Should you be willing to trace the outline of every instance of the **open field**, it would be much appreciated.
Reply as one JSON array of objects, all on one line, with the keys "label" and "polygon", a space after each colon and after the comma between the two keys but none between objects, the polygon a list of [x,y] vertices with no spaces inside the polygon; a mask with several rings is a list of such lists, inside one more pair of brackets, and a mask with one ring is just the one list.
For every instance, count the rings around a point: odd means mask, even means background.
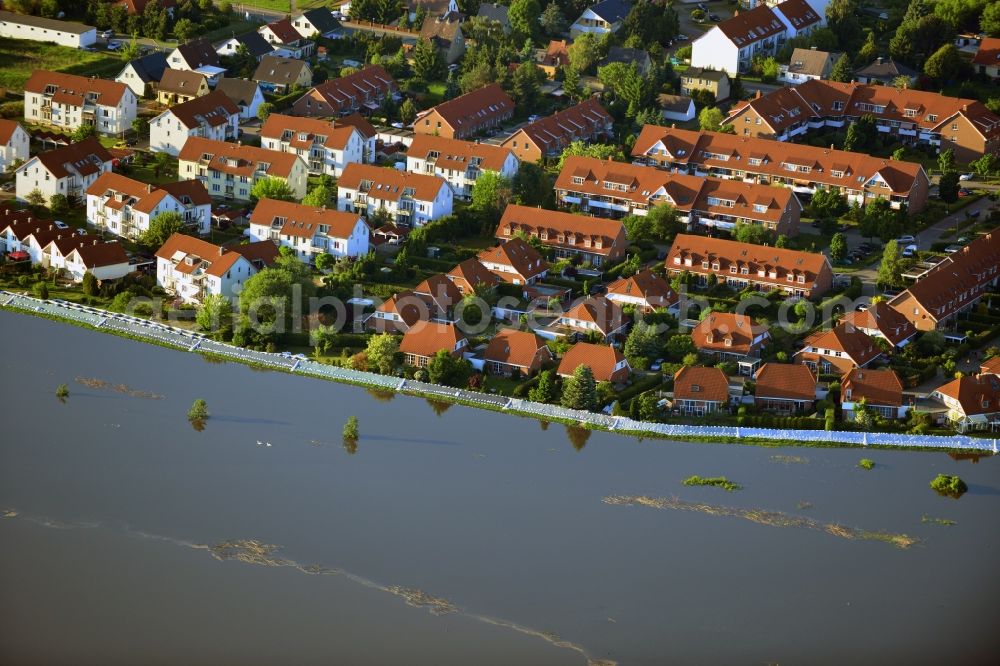
[{"label": "open field", "polygon": [[118,56],[104,53],[79,50],[46,43],[0,38],[0,62],[4,63],[0,71],[0,87],[21,91],[34,69],[44,69],[80,75],[104,77],[115,76],[125,65]]}]

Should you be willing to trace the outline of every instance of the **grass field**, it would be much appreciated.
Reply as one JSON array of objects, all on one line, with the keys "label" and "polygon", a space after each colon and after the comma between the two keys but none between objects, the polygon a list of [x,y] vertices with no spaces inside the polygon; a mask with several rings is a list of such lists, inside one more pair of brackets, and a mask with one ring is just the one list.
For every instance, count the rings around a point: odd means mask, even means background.
[{"label": "grass field", "polygon": [[125,65],[118,56],[104,53],[85,51],[46,43],[0,38],[0,63],[4,63],[0,70],[0,87],[21,91],[34,69],[44,69],[80,75],[104,77],[116,75]]},{"label": "grass field", "polygon": [[255,8],[291,14],[291,4],[290,0],[239,0],[233,3],[234,8],[238,11],[251,10]]}]

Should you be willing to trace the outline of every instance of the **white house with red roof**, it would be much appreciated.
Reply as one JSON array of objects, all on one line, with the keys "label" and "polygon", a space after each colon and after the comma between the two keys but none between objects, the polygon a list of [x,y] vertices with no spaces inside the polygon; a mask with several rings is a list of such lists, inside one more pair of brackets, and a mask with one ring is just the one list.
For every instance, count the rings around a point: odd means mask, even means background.
[{"label": "white house with red roof", "polygon": [[310,174],[339,177],[348,164],[365,162],[366,137],[357,127],[333,121],[274,113],[268,116],[261,129],[261,146],[266,149],[297,154],[305,161]]},{"label": "white house with red roof", "polygon": [[222,295],[228,298],[234,298],[247,280],[265,267],[271,265],[278,256],[277,246],[269,241],[241,245],[225,248],[191,236],[175,233],[156,251],[157,284],[183,301],[191,303],[201,302],[207,295]]},{"label": "white house with red roof", "polygon": [[652,312],[663,309],[676,313],[679,297],[666,280],[660,277],[647,268],[640,271],[634,275],[626,277],[622,277],[608,285],[605,298],[622,306],[633,306],[638,312]]},{"label": "white house with red roof", "polygon": [[505,282],[517,285],[530,285],[545,277],[549,268],[548,264],[538,251],[528,243],[519,238],[513,238],[493,248],[489,248],[480,252],[477,258],[484,267]]},{"label": "white house with red roof", "polygon": [[180,152],[189,137],[196,136],[217,141],[235,140],[239,134],[240,108],[222,91],[214,91],[208,94],[173,106],[150,121],[150,151],[155,152],[165,152],[176,157]]},{"label": "white house with red roof", "polygon": [[337,208],[342,211],[355,212],[367,216],[380,209],[385,209],[395,222],[412,227],[418,227],[452,213],[453,203],[453,191],[445,180],[434,175],[409,173],[379,166],[351,163],[346,166],[337,184]]},{"label": "white house with red roof", "polygon": [[60,194],[69,198],[82,198],[87,188],[102,174],[112,170],[113,156],[96,138],[91,137],[83,141],[35,155],[19,167],[15,173],[17,198],[23,201],[34,190],[40,190],[48,203],[53,195]]},{"label": "white house with red roof", "polygon": [[564,378],[572,376],[576,368],[582,365],[588,366],[597,382],[608,381],[614,383],[622,383],[626,381],[631,373],[631,369],[626,358],[618,349],[609,346],[584,342],[578,342],[566,352],[560,362],[557,373]]},{"label": "white house with red roof", "polygon": [[29,148],[30,136],[16,120],[0,119],[0,172],[5,172],[17,161],[26,161],[29,157]]},{"label": "white house with red roof", "polygon": [[464,199],[471,198],[473,188],[478,177],[483,171],[492,171],[510,179],[514,177],[521,162],[511,150],[498,146],[427,134],[416,134],[407,150],[406,159],[406,170],[411,173],[432,174],[445,179],[451,186],[455,196]]},{"label": "white house with red roof", "polygon": [[948,409],[945,417],[956,430],[963,432],[970,430],[1000,430],[1000,376],[993,374],[980,374],[963,376],[946,383],[931,392],[930,398],[945,405]]},{"label": "white house with red roof", "polygon": [[248,236],[255,241],[268,240],[293,250],[298,258],[305,262],[313,262],[318,255],[326,253],[338,257],[356,257],[368,253],[370,230],[364,220],[357,214],[303,205],[291,202],[269,199],[261,199],[252,213]]},{"label": "white house with red roof", "polygon": [[120,174],[108,172],[101,175],[86,191],[87,223],[101,231],[135,240],[149,229],[151,220],[163,213],[172,212],[181,215],[186,223],[200,234],[207,234],[210,230],[212,200],[203,184],[196,180],[169,183],[156,186],[131,179]]},{"label": "white house with red roof", "polygon": [[36,69],[24,86],[24,118],[29,123],[55,126],[61,129],[71,131],[85,125],[93,126],[98,133],[105,135],[120,135],[131,128],[131,124],[137,114],[137,99],[135,93],[125,84],[114,81]]}]

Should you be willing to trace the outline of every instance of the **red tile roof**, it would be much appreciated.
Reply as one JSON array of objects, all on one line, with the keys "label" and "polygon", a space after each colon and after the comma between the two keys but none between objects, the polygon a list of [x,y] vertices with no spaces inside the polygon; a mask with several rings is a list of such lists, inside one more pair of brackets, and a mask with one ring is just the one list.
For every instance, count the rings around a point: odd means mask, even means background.
[{"label": "red tile roof", "polygon": [[785,31],[785,26],[772,9],[765,4],[761,4],[750,10],[741,12],[717,24],[717,28],[736,45],[741,49],[765,38],[780,34]]},{"label": "red tile roof", "polygon": [[202,83],[206,81],[205,75],[192,70],[184,70],[167,68],[164,72],[157,86],[158,91],[174,93],[178,93],[186,95],[196,95],[198,91],[202,88]]},{"label": "red tile roof", "polygon": [[[495,235],[498,239],[509,238],[521,231],[531,236],[538,236],[543,245],[568,249],[602,255],[608,255],[625,244],[625,231],[621,221],[539,208],[509,204],[504,212]],[[544,232],[546,238],[540,238]],[[560,235],[564,240],[560,241]]]},{"label": "red tile roof", "polygon": [[724,372],[720,368],[698,366],[690,367],[684,366],[674,374],[674,400],[696,400],[723,403],[727,403],[729,399],[729,387],[728,380]]},{"label": "red tile roof", "polygon": [[548,264],[537,250],[528,243],[519,238],[512,238],[497,246],[481,251],[478,255],[479,261],[485,264],[490,263],[509,267],[513,269],[513,273],[500,271],[496,272],[497,276],[504,280],[509,282],[515,277],[520,277],[523,281],[527,281],[546,272],[548,268]]},{"label": "red tile roof", "polygon": [[306,95],[321,99],[331,106],[334,111],[356,108],[361,106],[361,101],[368,97],[380,98],[398,89],[396,82],[381,65],[367,65],[361,69],[346,76],[328,80],[312,88]]},{"label": "red tile roof", "polygon": [[809,367],[799,364],[786,364],[770,362],[763,365],[757,372],[755,398],[774,398],[804,401],[814,401],[816,397],[816,379]]},{"label": "red tile roof", "polygon": [[965,376],[953,380],[937,388],[934,392],[955,400],[960,404],[963,413],[967,416],[1000,412],[1000,377],[992,375]]},{"label": "red tile roof", "polygon": [[473,160],[477,160],[481,169],[500,172],[511,153],[510,149],[488,144],[461,140],[427,134],[415,134],[412,142],[407,151],[407,156],[427,160],[430,152],[436,152],[435,165],[442,169],[464,172]]},{"label": "red tile roof", "polygon": [[114,81],[43,70],[34,70],[24,86],[24,91],[39,94],[54,94],[54,101],[77,106],[82,106],[86,95],[91,92],[97,95],[97,104],[114,107],[118,105],[128,89],[127,85]]},{"label": "red tile roof", "polygon": [[[255,259],[262,261],[265,266],[271,264],[278,255],[277,247],[270,241],[263,241],[246,245],[235,246],[231,249],[222,247],[194,237],[174,232],[155,254],[159,258],[178,262],[176,266],[186,273],[202,270],[209,275],[221,277],[242,257],[253,263]],[[187,259],[191,260],[189,270],[181,267],[188,265]]]},{"label": "red tile roof", "polygon": [[[630,370],[623,354],[613,347],[583,342],[578,342],[564,354],[557,371],[560,376],[567,377],[572,376],[577,367],[583,365],[589,366],[597,382],[605,381],[621,382],[628,378]],[[622,368],[616,369],[619,363],[625,363]]]},{"label": "red tile roof", "polygon": [[9,142],[17,128],[21,125],[16,121],[7,119],[0,119],[0,145],[5,145]]},{"label": "red tile roof", "polygon": [[424,357],[433,357],[438,351],[444,350],[454,354],[456,346],[464,337],[454,324],[423,321],[415,323],[403,336],[399,349],[405,354],[411,354]]},{"label": "red tile roof", "polygon": [[[268,116],[261,129],[260,135],[267,138],[276,139],[288,142],[290,146],[299,149],[309,149],[317,138],[321,139],[322,145],[329,148],[340,150],[344,149],[355,131],[361,132],[351,125],[337,123],[333,121],[314,118],[273,113]],[[305,139],[299,136],[305,134]]]},{"label": "red tile roof", "polygon": [[258,147],[206,139],[201,137],[188,137],[179,154],[179,160],[183,161],[198,162],[207,158],[206,166],[221,172],[242,176],[252,177],[262,163],[269,165],[266,171],[267,176],[286,178],[290,176],[298,157],[294,154],[265,149]]},{"label": "red tile roof", "polygon": [[[859,329],[844,323],[840,323],[828,331],[818,331],[810,336],[805,340],[803,352],[811,348],[821,350],[813,353],[821,355],[832,361],[838,359],[848,359],[858,366],[864,366],[882,355],[882,351],[872,338]],[[841,352],[844,356],[829,358],[837,352]]]},{"label": "red tile roof", "polygon": [[55,178],[63,178],[71,175],[70,167],[81,175],[86,176],[98,173],[103,165],[109,165],[113,159],[111,154],[94,136],[83,141],[60,147],[50,151],[38,154],[37,158]]},{"label": "red tile roof", "polygon": [[[586,139],[606,131],[615,121],[594,96],[576,105],[537,120],[522,127],[515,136],[521,132],[544,154],[552,149],[567,145],[575,140]],[[504,146],[514,140],[512,137],[504,141]]]},{"label": "red tile roof", "polygon": [[270,226],[275,222],[280,222],[280,235],[310,239],[320,232],[321,225],[327,227],[326,235],[335,238],[350,238],[359,222],[364,223],[357,214],[339,211],[334,209],[318,208],[290,202],[271,199],[261,199],[253,211],[253,224]]},{"label": "red tile roof", "polygon": [[854,368],[843,377],[841,383],[841,401],[857,402],[863,398],[870,405],[889,406],[898,407],[903,404],[903,386],[894,370],[888,369],[880,369]]},{"label": "red tile roof", "polygon": [[692,343],[700,350],[747,355],[761,347],[761,342],[754,344],[754,339],[766,334],[768,330],[766,326],[755,324],[752,318],[747,315],[721,312],[710,312],[691,332]]},{"label": "red tile roof", "polygon": [[847,313],[841,321],[845,324],[867,331],[877,331],[894,346],[913,336],[916,332],[915,326],[899,312],[884,302],[878,302],[870,305],[866,310]]},{"label": "red tile roof", "polygon": [[206,95],[189,100],[171,107],[168,111],[189,129],[197,128],[204,124],[214,128],[229,123],[234,116],[238,116],[240,112],[239,108],[221,91],[213,91]]},{"label": "red tile roof", "polygon": [[992,37],[984,37],[981,42],[973,59],[974,64],[987,66],[1000,67],[1000,38]]},{"label": "red tile roof", "polygon": [[562,318],[594,323],[601,335],[608,336],[629,324],[630,318],[624,314],[621,307],[616,303],[603,297],[589,297],[578,302],[563,314]]},{"label": "red tile roof", "polygon": [[351,162],[347,164],[338,182],[338,187],[353,190],[360,190],[363,183],[368,185],[367,193],[370,198],[391,201],[398,201],[406,195],[420,201],[433,201],[442,190],[448,186],[446,181],[434,175],[409,173],[390,168]]},{"label": "red tile roof", "polygon": [[500,118],[513,113],[514,103],[504,90],[498,84],[490,84],[442,103],[421,114],[417,118],[431,111],[436,111],[444,122],[448,124],[454,131],[461,131],[467,126],[478,126],[486,123],[489,118]]},{"label": "red tile roof", "polygon": [[533,333],[514,329],[502,329],[490,341],[484,354],[484,359],[488,362],[494,362],[503,363],[527,369],[532,367],[536,361],[543,362],[551,358],[551,353],[546,345],[545,340]]},{"label": "red tile roof", "polygon": [[610,300],[615,300],[616,296],[645,299],[647,306],[655,309],[668,308],[678,302],[679,298],[666,281],[648,269],[644,269],[630,277],[623,277],[610,284],[607,288],[606,297]]},{"label": "red tile roof", "polygon": [[122,245],[116,242],[104,242],[95,238],[91,243],[83,244],[71,251],[70,255],[75,253],[79,256],[81,261],[89,269],[123,264],[128,264],[128,257]]}]

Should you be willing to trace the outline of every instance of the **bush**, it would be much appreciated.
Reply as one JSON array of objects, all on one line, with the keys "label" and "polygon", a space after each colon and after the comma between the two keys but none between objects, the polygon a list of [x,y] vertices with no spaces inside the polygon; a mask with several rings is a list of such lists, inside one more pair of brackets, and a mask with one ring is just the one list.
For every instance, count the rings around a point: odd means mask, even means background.
[{"label": "bush", "polygon": [[860,467],[866,470],[870,470],[874,468],[875,464],[873,460],[864,458],[859,461],[859,467]]},{"label": "bush", "polygon": [[936,478],[930,482],[930,487],[940,494],[950,496],[956,498],[967,492],[968,488],[964,481],[959,476],[938,474]]},{"label": "bush", "polygon": [[742,486],[734,482],[730,481],[725,477],[713,477],[705,478],[695,475],[684,480],[682,485],[689,486],[709,486],[720,487],[729,492],[731,492],[742,489]]}]

